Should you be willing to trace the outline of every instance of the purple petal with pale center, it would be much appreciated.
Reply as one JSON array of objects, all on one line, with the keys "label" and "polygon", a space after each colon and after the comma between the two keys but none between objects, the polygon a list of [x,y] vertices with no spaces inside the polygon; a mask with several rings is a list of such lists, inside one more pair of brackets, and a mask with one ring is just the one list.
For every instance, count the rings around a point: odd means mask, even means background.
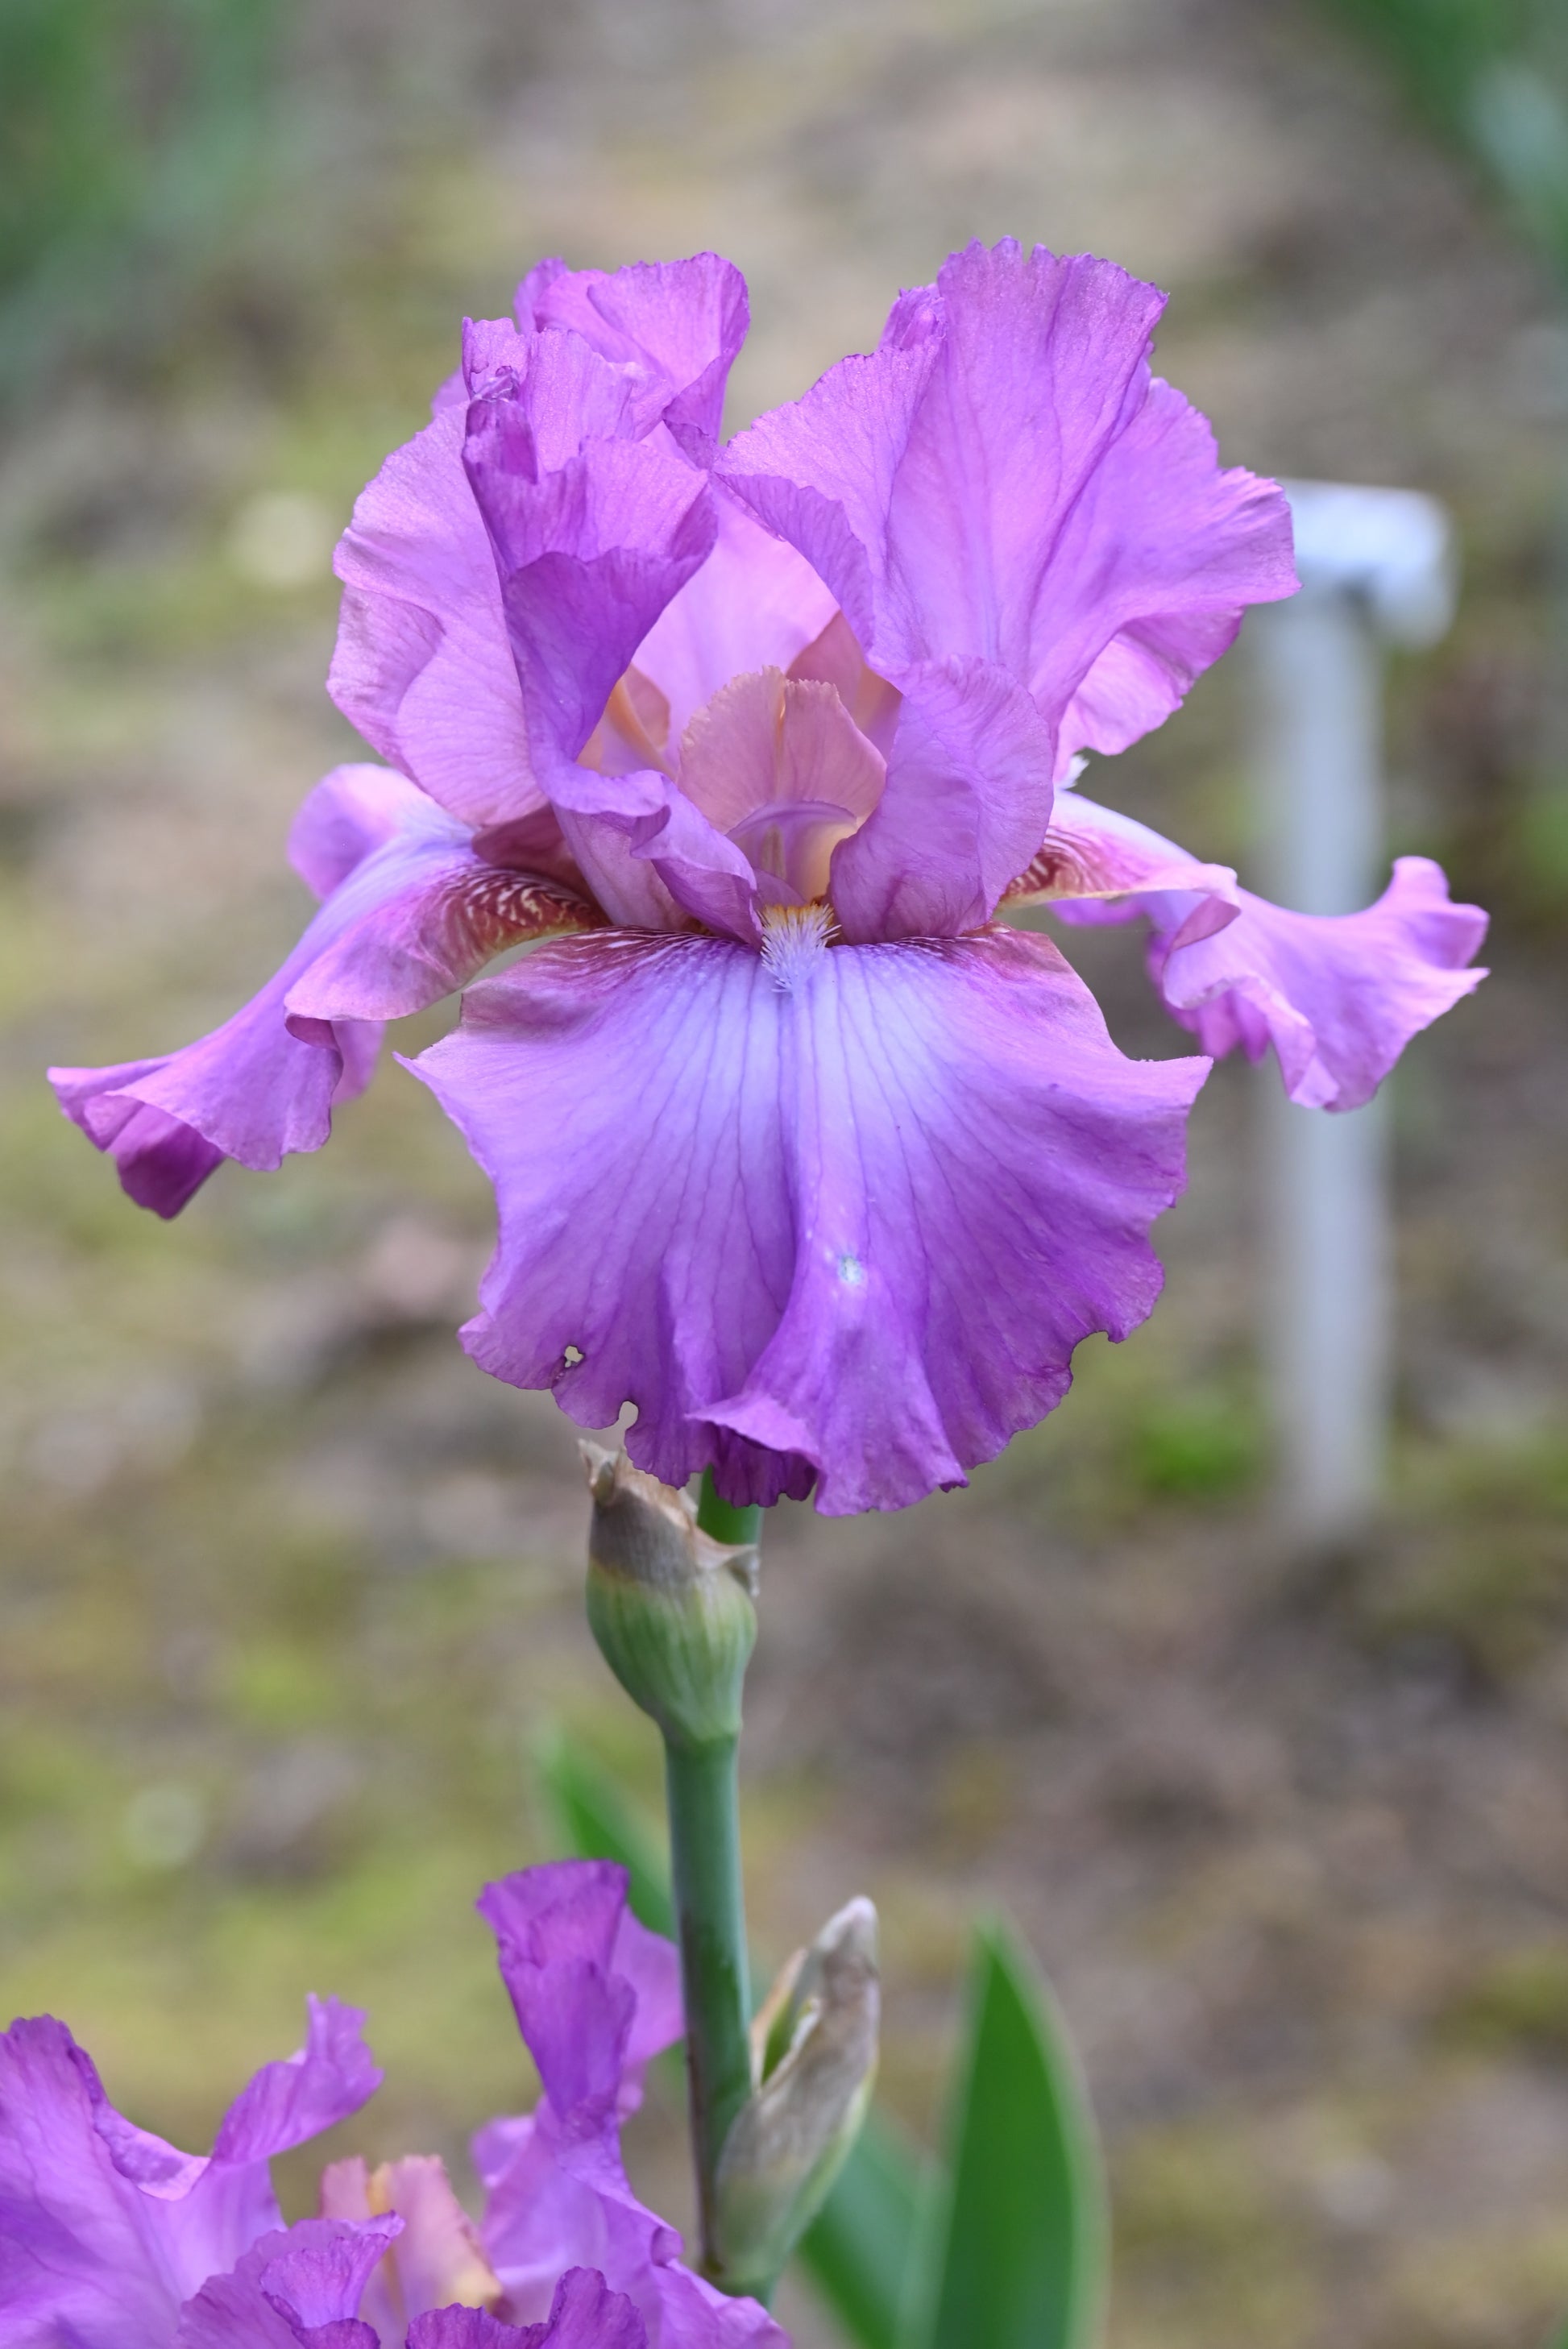
[{"label": "purple petal with pale center", "polygon": [[737,1503],[810,1489],[828,1515],[903,1506],[963,1476],[1061,1400],[1073,1347],[1092,1330],[1124,1337],[1151,1308],[1161,1277],[1146,1234],[1182,1185],[1182,1124],[1205,1062],[1129,1062],[1112,1046],[1094,1002],[1052,947],[1004,932],[957,942],[809,949],[795,962],[705,938],[650,940],[614,933],[551,947],[469,992],[462,1028],[413,1064],[459,1124],[497,1188],[500,1241],[464,1341],[485,1368],[520,1386],[547,1386],[581,1424],[608,1425],[628,1400],[639,1413],[627,1443],[637,1463],[677,1485],[706,1464]]}]

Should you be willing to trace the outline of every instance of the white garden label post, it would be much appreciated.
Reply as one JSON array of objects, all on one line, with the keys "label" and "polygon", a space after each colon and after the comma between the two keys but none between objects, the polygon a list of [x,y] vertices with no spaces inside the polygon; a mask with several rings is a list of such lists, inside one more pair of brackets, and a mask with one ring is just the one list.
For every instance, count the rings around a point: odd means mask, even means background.
[{"label": "white garden label post", "polygon": [[[1382,781],[1382,645],[1428,646],[1443,635],[1452,617],[1456,581],[1452,533],[1443,508],[1415,492],[1300,481],[1285,483],[1295,519],[1300,596],[1253,613],[1247,628],[1258,682],[1255,743],[1261,885],[1267,895],[1305,913],[1340,914],[1366,905],[1387,881]],[[1284,1511],[1297,1537],[1318,1546],[1352,1537],[1377,1507],[1384,1476],[1392,1357],[1393,1273],[1386,1102],[1340,1114],[1296,1107],[1270,1081],[1266,1138],[1269,1265],[1267,1340]]]}]

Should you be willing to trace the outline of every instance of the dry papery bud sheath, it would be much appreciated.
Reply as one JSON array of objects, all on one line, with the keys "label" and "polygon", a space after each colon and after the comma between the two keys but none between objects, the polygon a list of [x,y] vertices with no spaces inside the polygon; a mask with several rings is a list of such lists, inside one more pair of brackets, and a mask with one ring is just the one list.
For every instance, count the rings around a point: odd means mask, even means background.
[{"label": "dry papery bud sheath", "polygon": [[880,2005],[876,1912],[869,1899],[856,1898],[831,1919],[811,1945],[789,1960],[752,2024],[754,2092],[727,2132],[718,2167],[715,2235],[727,2286],[766,2293],[827,2196],[858,2135],[870,2100],[877,2066]]},{"label": "dry papery bud sheath", "polygon": [[691,1751],[731,1742],[739,1735],[744,1677],[758,1631],[753,1599],[758,1568],[757,1545],[725,1546],[698,1529],[694,1505],[686,1496],[633,1466],[624,1455],[585,1442],[582,1448],[593,1505],[589,1543],[587,1611],[593,1633],[608,1664],[634,1702],[655,1721],[670,1745]]}]

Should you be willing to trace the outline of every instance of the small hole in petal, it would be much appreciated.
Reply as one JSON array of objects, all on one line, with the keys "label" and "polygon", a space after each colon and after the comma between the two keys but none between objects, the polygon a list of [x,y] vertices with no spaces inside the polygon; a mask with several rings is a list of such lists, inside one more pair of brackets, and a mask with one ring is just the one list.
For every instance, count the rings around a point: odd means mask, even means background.
[{"label": "small hole in petal", "polygon": [[866,1278],[866,1269],[862,1262],[852,1254],[845,1253],[839,1257],[837,1269],[840,1281],[844,1285],[853,1287],[863,1285]]},{"label": "small hole in petal", "polygon": [[563,1350],[562,1360],[565,1368],[572,1368],[579,1365],[586,1359],[582,1350],[574,1344],[568,1344]]}]

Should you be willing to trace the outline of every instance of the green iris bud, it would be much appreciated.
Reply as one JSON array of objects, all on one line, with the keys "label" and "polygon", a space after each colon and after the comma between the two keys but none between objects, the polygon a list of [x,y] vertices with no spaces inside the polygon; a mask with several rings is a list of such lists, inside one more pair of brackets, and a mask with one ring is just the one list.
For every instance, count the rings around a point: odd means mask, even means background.
[{"label": "green iris bud", "polygon": [[758,1571],[757,1544],[721,1544],[699,1529],[689,1498],[632,1466],[624,1454],[583,1444],[593,1507],[589,1546],[587,1614],[595,1640],[612,1671],[636,1704],[655,1721],[670,1746],[689,1752],[734,1741],[740,1733],[743,1680],[758,1631],[753,1599]]},{"label": "green iris bud", "polygon": [[714,2234],[727,2288],[766,2294],[826,2199],[857,2137],[869,2105],[877,2065],[880,1999],[875,1909],[864,1898],[854,1899],[828,1922],[812,1944],[789,1959],[752,2025],[754,2089],[727,2134],[717,2166]]}]

